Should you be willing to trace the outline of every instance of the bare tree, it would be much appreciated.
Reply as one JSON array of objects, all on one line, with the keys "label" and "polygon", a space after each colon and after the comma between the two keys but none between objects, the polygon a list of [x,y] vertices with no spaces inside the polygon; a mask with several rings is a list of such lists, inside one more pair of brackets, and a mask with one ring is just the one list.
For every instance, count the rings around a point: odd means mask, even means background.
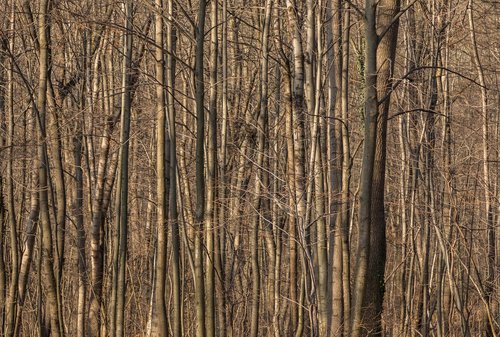
[{"label": "bare tree", "polygon": [[487,247],[487,275],[484,287],[484,293],[486,309],[484,322],[485,327],[484,329],[486,336],[494,336],[496,331],[492,310],[491,298],[494,290],[495,278],[495,262],[496,250],[495,227],[493,223],[494,216],[492,202],[492,189],[490,179],[490,174],[489,125],[488,96],[484,72],[476,38],[476,34],[474,18],[474,0],[469,0],[468,5],[468,15],[471,41],[473,50],[473,57],[477,72],[481,91],[482,136],[484,195],[485,200],[484,204],[484,208],[486,220]]},{"label": "bare tree", "polygon": [[48,160],[47,141],[46,123],[47,93],[48,80],[50,72],[49,60],[50,48],[50,39],[49,35],[50,29],[50,16],[51,0],[40,0],[38,28],[39,58],[39,82],[37,102],[38,136],[39,175],[40,199],[40,212],[42,243],[42,247],[44,275],[43,279],[47,294],[48,305],[50,321],[50,331],[56,336],[64,336],[63,328],[57,280],[54,273],[53,260],[54,253],[53,252],[52,226],[49,211],[48,188],[48,168],[49,164]]},{"label": "bare tree", "polygon": [[128,173],[129,163],[131,98],[132,89],[131,85],[132,69],[132,33],[133,5],[132,1],[127,1],[123,4],[125,16],[125,24],[126,30],[123,36],[123,50],[122,83],[123,92],[121,96],[120,142],[119,160],[119,171],[116,192],[115,208],[118,213],[115,219],[115,231],[113,259],[113,278],[112,295],[110,303],[110,334],[114,337],[123,337],[125,334],[125,325],[124,316],[125,312],[126,278],[125,276],[126,270],[128,232],[128,193],[129,177]]},{"label": "bare tree", "polygon": [[197,119],[196,126],[196,190],[195,231],[195,261],[195,278],[196,300],[197,326],[197,336],[202,337],[206,336],[205,291],[203,269],[203,253],[202,244],[204,223],[206,195],[205,186],[205,175],[204,170],[205,166],[204,153],[205,116],[204,105],[204,38],[205,30],[206,0],[201,0],[199,4],[199,9],[198,22],[196,27],[195,68],[194,74],[195,78],[195,92],[196,114]]},{"label": "bare tree", "polygon": [[156,130],[156,172],[157,220],[157,239],[155,273],[155,282],[153,290],[154,294],[153,323],[153,336],[164,337],[168,335],[168,331],[167,310],[165,300],[166,287],[167,261],[167,226],[168,204],[168,194],[167,177],[169,173],[167,166],[171,158],[166,158],[168,154],[167,149],[168,141],[166,131],[166,114],[165,79],[165,63],[164,54],[162,49],[164,44],[164,27],[163,23],[164,7],[162,0],[155,0],[155,40],[156,46],[155,50],[156,64],[156,116],[157,121]]}]

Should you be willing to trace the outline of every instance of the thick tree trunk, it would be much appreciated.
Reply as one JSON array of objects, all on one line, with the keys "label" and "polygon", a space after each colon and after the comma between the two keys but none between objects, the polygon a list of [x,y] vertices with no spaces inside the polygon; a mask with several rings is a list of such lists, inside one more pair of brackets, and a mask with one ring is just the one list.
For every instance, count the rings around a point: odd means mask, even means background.
[{"label": "thick tree trunk", "polygon": [[[400,0],[383,0],[378,2],[377,25],[377,36],[381,39],[377,46],[376,64],[378,72],[376,87],[378,97],[385,98],[384,102],[378,106],[379,113],[377,129],[375,157],[372,186],[372,193],[370,235],[370,248],[367,278],[367,283],[365,304],[366,310],[364,317],[366,331],[373,336],[382,336],[382,330],[381,319],[385,287],[386,237],[386,226],[384,205],[385,188],[387,121],[390,103],[390,99],[385,97],[391,93],[395,59],[396,45],[398,33],[398,21],[393,22],[394,16],[400,12]],[[384,36],[379,35],[388,30]]]},{"label": "thick tree trunk", "polygon": [[47,292],[48,312],[50,319],[50,331],[55,337],[64,336],[59,305],[59,295],[54,268],[52,229],[49,212],[48,188],[48,169],[49,165],[48,160],[46,125],[47,92],[48,79],[50,70],[49,65],[49,47],[50,16],[49,12],[51,1],[49,0],[40,1],[38,28],[39,34],[38,40],[39,44],[39,82],[37,103],[39,140],[38,150],[40,195],[40,212],[42,243],[43,280],[44,286]]},{"label": "thick tree trunk", "polygon": [[365,0],[366,33],[365,60],[366,65],[365,74],[365,85],[364,142],[362,168],[360,180],[359,221],[359,234],[353,296],[353,307],[351,327],[352,337],[359,337],[365,329],[363,322],[363,313],[367,284],[368,266],[370,259],[370,231],[372,215],[372,187],[375,158],[377,135],[378,116],[377,85],[377,46],[378,38],[376,30],[376,9],[377,5],[375,0]]}]

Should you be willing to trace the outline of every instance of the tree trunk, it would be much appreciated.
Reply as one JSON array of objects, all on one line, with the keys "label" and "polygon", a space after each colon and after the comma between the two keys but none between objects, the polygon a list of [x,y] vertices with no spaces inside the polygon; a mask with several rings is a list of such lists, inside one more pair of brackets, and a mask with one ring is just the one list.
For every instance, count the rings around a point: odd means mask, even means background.
[{"label": "tree trunk", "polygon": [[111,337],[123,337],[125,334],[125,322],[124,317],[125,313],[126,279],[125,275],[126,269],[128,230],[128,181],[130,130],[131,98],[132,89],[131,85],[132,65],[132,22],[133,2],[128,0],[124,3],[125,23],[126,31],[123,37],[123,54],[122,87],[123,92],[121,106],[120,132],[119,171],[115,205],[116,214],[115,225],[114,255],[113,260],[114,267],[113,276],[112,297],[110,303],[111,312],[110,323],[110,333]]},{"label": "tree trunk", "polygon": [[162,48],[164,44],[163,21],[164,9],[162,0],[155,0],[155,42],[157,46],[155,49],[156,67],[156,122],[156,172],[157,220],[157,236],[155,273],[154,294],[153,324],[152,329],[152,335],[156,337],[168,337],[168,331],[167,310],[165,300],[167,265],[166,267],[167,253],[167,217],[168,191],[166,185],[168,171],[166,167],[166,146],[167,142],[166,127],[165,69],[165,62]]},{"label": "tree trunk", "polygon": [[[7,75],[7,102],[9,113],[8,133],[9,159],[7,163],[7,176],[8,198],[7,206],[9,230],[10,234],[11,266],[11,274],[9,290],[6,302],[5,317],[6,336],[13,336],[15,327],[15,321],[18,298],[19,262],[17,221],[16,217],[14,187],[15,182],[13,166],[14,156],[14,126],[15,121],[14,110],[14,60],[12,55],[10,62]],[[13,33],[15,29],[15,7],[13,3],[10,19],[10,28]],[[15,39],[15,35],[12,35],[9,42],[9,49],[14,51]],[[0,244],[4,243],[0,241]]]},{"label": "tree trunk", "polygon": [[49,59],[50,49],[49,41],[50,23],[50,16],[49,12],[51,0],[41,0],[40,2],[38,27],[39,31],[39,82],[37,104],[39,135],[38,156],[40,165],[39,169],[40,199],[40,212],[42,243],[43,280],[44,286],[47,292],[48,310],[50,321],[51,334],[57,337],[64,335],[61,319],[61,312],[59,306],[59,296],[53,262],[54,261],[53,250],[52,228],[49,214],[48,193],[48,169],[49,165],[48,161],[47,142],[46,124],[47,92],[48,79],[50,71]]},{"label": "tree trunk", "polygon": [[204,94],[204,38],[205,30],[206,0],[201,0],[199,4],[198,23],[196,29],[196,37],[195,82],[195,91],[196,113],[197,120],[196,123],[196,191],[195,230],[195,287],[197,326],[197,337],[205,337],[206,333],[205,318],[206,314],[205,309],[205,296],[203,268],[203,250],[202,246],[203,236],[206,197],[205,186],[205,170],[204,149],[205,127]]},{"label": "tree trunk", "polygon": [[167,17],[168,17],[166,38],[167,46],[169,52],[166,58],[166,82],[168,90],[167,95],[168,129],[170,142],[169,179],[170,185],[169,198],[169,218],[172,229],[172,277],[173,307],[172,328],[174,337],[182,337],[182,299],[180,254],[181,248],[179,230],[179,224],[177,202],[177,146],[176,123],[175,96],[175,63],[176,44],[177,36],[173,21],[175,10],[173,0],[168,0],[167,5]]},{"label": "tree trunk", "polygon": [[78,294],[77,317],[77,337],[85,337],[87,323],[85,320],[85,315],[87,308],[86,300],[87,298],[87,278],[86,247],[86,235],[84,226],[83,193],[83,181],[82,158],[83,136],[79,124],[77,127],[76,135],[73,139],[75,172],[75,180],[76,186],[74,190],[73,203],[74,215],[77,232],[77,237],[76,242],[78,254],[77,260],[78,270]]},{"label": "tree trunk", "polygon": [[486,220],[487,246],[487,274],[485,282],[484,293],[486,307],[483,320],[484,322],[484,332],[487,337],[495,336],[495,329],[494,316],[491,311],[494,307],[492,300],[493,293],[494,295],[496,267],[495,261],[496,251],[496,235],[495,231],[492,194],[492,186],[490,180],[489,166],[490,162],[489,145],[489,123],[488,98],[484,73],[482,65],[477,42],[473,10],[474,0],[469,0],[468,5],[468,15],[471,41],[473,49],[473,57],[481,89],[482,136],[483,167],[484,191],[484,208]]},{"label": "tree trunk", "polygon": [[365,61],[366,65],[365,78],[364,143],[363,153],[362,168],[360,180],[359,219],[359,234],[353,296],[353,301],[351,329],[352,337],[359,337],[364,329],[363,318],[363,313],[364,303],[367,285],[367,277],[370,254],[370,230],[372,215],[372,188],[375,157],[377,136],[378,114],[377,87],[377,44],[378,38],[376,30],[376,9],[377,5],[375,0],[365,0],[366,33]]},{"label": "tree trunk", "polygon": [[[363,305],[367,308],[364,319],[366,329],[372,336],[381,336],[383,332],[381,319],[385,289],[386,238],[386,225],[384,208],[386,159],[387,120],[390,103],[390,96],[394,74],[395,56],[399,22],[393,22],[394,16],[400,12],[400,0],[383,0],[378,2],[378,8],[376,30],[377,36],[380,40],[377,46],[376,67],[378,74],[376,81],[377,96],[385,100],[378,106],[379,112],[377,128],[375,157],[372,186],[372,193],[370,235],[370,248],[367,278],[366,299]],[[384,37],[380,35],[388,29]]]},{"label": "tree trunk", "polygon": [[206,298],[207,302],[206,313],[207,337],[215,337],[216,333],[215,324],[216,319],[215,304],[216,295],[215,280],[215,242],[217,227],[216,220],[217,208],[216,210],[217,185],[218,181],[217,172],[218,168],[217,163],[217,106],[218,54],[218,1],[212,1],[211,6],[211,24],[212,24],[210,44],[210,86],[209,109],[207,159],[207,171],[208,175],[206,201],[205,227],[207,256],[206,257]]}]

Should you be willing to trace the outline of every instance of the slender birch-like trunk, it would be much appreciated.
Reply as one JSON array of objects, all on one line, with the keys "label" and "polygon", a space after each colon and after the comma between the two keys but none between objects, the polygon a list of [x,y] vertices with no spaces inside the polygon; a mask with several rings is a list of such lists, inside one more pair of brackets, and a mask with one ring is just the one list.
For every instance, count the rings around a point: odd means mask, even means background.
[{"label": "slender birch-like trunk", "polygon": [[116,191],[115,210],[116,210],[114,247],[113,266],[113,274],[112,297],[110,303],[110,333],[111,337],[123,337],[125,334],[125,318],[126,276],[125,278],[127,253],[128,229],[128,185],[130,130],[131,98],[132,89],[131,87],[132,65],[132,36],[133,2],[128,0],[124,3],[125,23],[126,30],[123,37],[123,51],[122,84],[123,91],[121,99],[120,139],[119,164],[119,172]]},{"label": "slender birch-like trunk", "polygon": [[174,337],[182,337],[182,311],[181,266],[181,247],[179,231],[179,225],[177,201],[177,144],[176,121],[175,96],[175,68],[176,43],[177,39],[176,30],[173,21],[175,9],[173,0],[167,0],[167,22],[166,43],[168,51],[166,59],[167,111],[168,130],[170,142],[169,155],[169,202],[169,221],[171,225],[172,251],[172,276],[173,316],[171,320],[171,326]]},{"label": "slender birch-like trunk", "polygon": [[494,316],[491,311],[494,307],[492,303],[492,296],[494,292],[495,285],[496,263],[495,265],[496,255],[496,235],[495,231],[492,192],[492,185],[490,181],[489,125],[488,96],[484,72],[478,47],[474,17],[474,0],[469,0],[468,5],[468,15],[470,35],[473,51],[473,57],[479,81],[481,93],[482,134],[482,138],[484,193],[485,202],[484,203],[484,208],[486,220],[487,246],[487,274],[485,282],[484,296],[486,302],[486,306],[484,317],[484,334],[489,337],[495,335],[495,331],[499,326],[495,327]]},{"label": "slender birch-like trunk", "polygon": [[204,40],[205,28],[206,6],[206,0],[199,1],[198,21],[196,29],[195,66],[194,76],[195,80],[196,124],[196,205],[194,221],[195,221],[195,250],[194,254],[195,272],[195,295],[196,301],[197,333],[197,337],[205,337],[207,333],[206,327],[205,292],[203,266],[203,236],[206,198],[205,183],[205,168],[204,149],[205,127],[204,94]]},{"label": "slender birch-like trunk", "polygon": [[[15,321],[18,298],[19,262],[18,239],[16,212],[15,206],[14,185],[15,184],[13,164],[14,158],[14,125],[15,121],[14,110],[14,58],[13,54],[10,59],[7,75],[7,101],[9,121],[8,124],[8,138],[7,142],[8,148],[7,176],[8,198],[7,206],[9,231],[10,232],[11,270],[10,284],[5,305],[5,330],[6,336],[13,336],[15,327]],[[10,26],[11,32],[15,32],[15,5],[13,2],[10,17]],[[15,45],[15,36],[13,33],[9,41],[9,49],[13,52]]]},{"label": "slender birch-like trunk", "polygon": [[154,301],[152,334],[153,336],[164,337],[168,336],[168,329],[167,310],[165,300],[167,267],[166,263],[167,257],[167,215],[168,191],[166,185],[168,171],[166,167],[166,146],[167,142],[166,127],[166,108],[165,85],[165,61],[162,48],[164,44],[164,27],[163,23],[164,7],[162,0],[155,0],[155,41],[156,45],[155,52],[156,63],[155,67],[156,87],[156,172],[157,226],[157,241],[155,265]]},{"label": "slender birch-like trunk", "polygon": [[86,235],[84,225],[83,193],[84,189],[83,182],[82,157],[83,137],[81,128],[81,124],[77,123],[77,129],[73,141],[73,148],[75,171],[75,187],[73,195],[73,211],[77,233],[76,243],[78,255],[77,259],[78,273],[78,294],[77,317],[77,337],[82,337],[86,336],[86,331],[87,323],[85,319],[87,307],[87,286],[88,280],[87,273],[86,250]]},{"label": "slender birch-like trunk", "polygon": [[215,325],[216,320],[215,301],[216,297],[215,276],[215,243],[217,229],[216,216],[217,212],[216,203],[218,178],[217,173],[218,168],[217,161],[217,126],[218,68],[218,1],[211,1],[211,23],[212,27],[210,37],[210,77],[209,82],[210,88],[208,125],[207,168],[208,177],[207,178],[206,205],[205,223],[206,247],[207,251],[206,262],[206,301],[207,299],[206,313],[207,337],[216,337],[216,332]]}]

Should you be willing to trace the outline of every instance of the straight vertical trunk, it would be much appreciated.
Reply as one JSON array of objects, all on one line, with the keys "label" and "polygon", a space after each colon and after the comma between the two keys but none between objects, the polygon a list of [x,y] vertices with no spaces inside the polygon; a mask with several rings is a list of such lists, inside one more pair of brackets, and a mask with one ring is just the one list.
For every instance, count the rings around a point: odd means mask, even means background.
[{"label": "straight vertical trunk", "polygon": [[162,0],[155,0],[155,42],[157,46],[155,49],[156,67],[156,121],[156,165],[157,227],[157,241],[155,265],[154,302],[152,335],[156,337],[164,337],[168,336],[168,331],[167,310],[165,301],[166,281],[167,268],[166,264],[167,256],[167,205],[168,191],[166,185],[166,181],[168,173],[166,166],[166,114],[165,79],[165,62],[162,48],[164,44],[163,21],[164,9]]},{"label": "straight vertical trunk", "polygon": [[[394,68],[396,47],[399,23],[392,20],[400,9],[400,0],[380,0],[378,4],[376,31],[377,36],[380,40],[377,45],[376,66],[378,73],[376,80],[376,88],[378,97],[386,99],[378,106],[379,114],[377,127],[376,144],[373,173],[370,233],[370,248],[367,279],[366,297],[364,305],[367,309],[364,318],[366,328],[372,336],[381,336],[383,332],[381,322],[385,289],[386,238],[386,225],[384,208],[386,157],[387,120],[390,103],[390,98],[385,97],[391,93]],[[383,37],[379,35],[389,29]]]},{"label": "straight vertical trunk", "polygon": [[342,202],[340,211],[342,222],[341,227],[342,235],[342,264],[343,308],[344,318],[343,316],[344,335],[349,336],[351,305],[350,282],[351,284],[350,267],[350,251],[349,234],[350,212],[350,190],[351,168],[352,167],[351,158],[349,128],[349,83],[350,29],[351,24],[350,15],[350,8],[348,3],[344,3],[345,14],[343,20],[343,32],[342,43],[343,43],[342,52],[341,111],[341,114],[343,123],[341,135],[342,139]]},{"label": "straight vertical trunk", "polygon": [[77,260],[78,270],[78,294],[77,317],[77,337],[85,337],[87,323],[85,319],[85,315],[87,308],[86,300],[87,298],[87,278],[86,247],[86,235],[84,226],[83,209],[83,181],[82,158],[82,150],[83,136],[80,127],[78,125],[74,139],[73,137],[75,173],[75,186],[73,198],[73,210],[77,232],[77,237],[76,242],[78,254]]},{"label": "straight vertical trunk", "polygon": [[[306,238],[307,198],[305,185],[306,181],[305,162],[306,164],[305,151],[305,136],[306,106],[304,90],[305,81],[304,68],[304,53],[302,43],[302,39],[297,16],[297,7],[289,0],[286,2],[289,24],[292,36],[293,56],[293,70],[292,93],[291,97],[292,101],[292,125],[294,158],[293,163],[294,190],[293,211],[297,232],[297,236],[294,238],[300,245],[299,255],[302,268],[302,290],[306,291],[306,280],[312,272],[308,267],[309,258],[310,256],[305,238]],[[300,301],[298,310],[299,312],[295,335],[298,337],[302,335],[304,322],[304,303]],[[308,292],[308,301],[312,300],[311,299]]]},{"label": "straight vertical trunk", "polygon": [[172,329],[174,337],[182,337],[182,301],[180,252],[181,248],[179,232],[179,224],[177,202],[177,146],[176,123],[175,96],[175,72],[176,34],[176,30],[173,23],[174,13],[174,5],[173,0],[168,0],[167,5],[167,15],[168,19],[167,28],[167,35],[166,39],[169,52],[167,56],[166,79],[167,89],[168,130],[170,141],[169,179],[170,183],[169,200],[169,218],[172,229],[171,233],[172,237],[172,275],[173,307],[173,316],[171,322]]},{"label": "straight vertical trunk", "polygon": [[196,28],[195,67],[195,71],[194,75],[195,79],[196,125],[196,205],[194,222],[195,232],[195,291],[196,305],[197,327],[197,337],[205,337],[206,333],[205,318],[206,314],[205,309],[205,296],[203,268],[203,235],[206,197],[205,190],[205,170],[204,149],[205,127],[204,94],[204,38],[205,30],[206,0],[200,0],[199,4],[198,23]]},{"label": "straight vertical trunk", "polygon": [[59,294],[57,290],[56,277],[54,273],[54,265],[52,229],[49,213],[48,194],[48,164],[47,141],[46,124],[47,92],[48,78],[50,70],[49,65],[49,36],[50,18],[49,9],[51,4],[51,0],[40,0],[38,29],[39,35],[38,39],[39,43],[39,82],[37,102],[38,124],[38,157],[39,161],[40,207],[41,232],[42,236],[42,252],[43,280],[44,286],[47,292],[47,306],[50,319],[50,332],[56,337],[64,336],[59,305]]},{"label": "straight vertical trunk", "polygon": [[[265,5],[264,24],[262,35],[262,54],[261,63],[260,109],[257,122],[257,164],[255,181],[254,208],[257,212],[253,219],[251,239],[252,288],[252,303],[251,324],[250,337],[257,337],[259,331],[260,295],[261,286],[260,281],[259,250],[259,224],[263,223],[267,229],[270,220],[269,215],[269,202],[264,195],[268,188],[268,184],[269,180],[267,168],[267,156],[269,132],[268,131],[268,79],[269,57],[269,38],[270,24],[272,9],[272,0],[267,0]],[[271,258],[271,264],[274,265],[274,258]]]},{"label": "straight vertical trunk", "polygon": [[481,89],[482,136],[483,168],[484,190],[484,208],[486,219],[487,247],[487,273],[484,290],[484,295],[487,303],[484,315],[484,334],[489,337],[495,335],[495,325],[491,310],[494,307],[492,303],[492,295],[494,294],[495,282],[495,270],[496,266],[495,262],[496,250],[495,228],[494,221],[492,193],[492,186],[490,180],[489,165],[490,161],[489,146],[489,125],[488,94],[486,88],[485,78],[477,43],[473,9],[474,9],[474,0],[469,0],[468,5],[468,15],[471,41],[473,49],[473,57]]},{"label": "straight vertical trunk", "polygon": [[119,173],[116,194],[115,210],[117,211],[115,222],[114,262],[112,296],[110,304],[111,311],[110,326],[110,331],[111,337],[123,337],[125,334],[125,307],[126,285],[125,279],[128,235],[128,182],[130,127],[131,99],[132,51],[132,20],[133,4],[132,0],[128,0],[124,3],[125,21],[126,30],[123,37],[123,57],[122,80],[122,88],[123,92],[121,105],[119,167]]},{"label": "straight vertical trunk", "polygon": [[[39,178],[39,174],[37,170],[32,171],[31,184],[31,191],[30,210],[26,226],[26,238],[23,247],[23,253],[21,259],[18,284],[19,302],[16,318],[14,336],[19,336],[20,329],[23,310],[26,297],[26,293],[31,266],[33,257],[34,247],[39,218],[40,208]],[[34,134],[35,132],[36,124],[33,120],[31,127]],[[34,167],[39,167],[38,158],[35,158],[34,163]]]},{"label": "straight vertical trunk", "polygon": [[[229,117],[228,96],[228,30],[228,15],[227,4],[228,0],[222,0],[222,51],[221,55],[222,61],[222,121],[221,132],[220,161],[220,196],[221,204],[219,218],[221,224],[225,224],[227,220],[228,201],[226,199],[229,193],[226,180],[228,175],[226,171],[227,161],[228,118]],[[221,225],[218,230],[219,234],[218,240],[218,254],[216,261],[218,271],[217,284],[218,293],[217,304],[217,308],[219,331],[220,337],[226,337],[226,301],[225,264],[227,263],[226,248],[226,225]]]},{"label": "straight vertical trunk", "polygon": [[[6,290],[6,272],[3,245],[0,245],[0,321],[0,335],[5,334],[5,324]],[[0,174],[0,243],[3,243],[5,234],[3,225],[6,214],[5,204],[3,190],[3,178]],[[9,61],[5,54],[7,47],[4,39],[0,46],[0,68],[0,82],[5,83],[6,79],[4,69],[8,68]],[[6,130],[6,123],[7,117],[5,105],[5,101],[7,98],[6,90],[0,87],[0,127],[2,130]],[[7,143],[7,136],[2,133],[0,137],[0,147],[4,147]]]},{"label": "straight vertical trunk", "polygon": [[[7,205],[9,230],[10,234],[11,266],[11,274],[9,290],[7,298],[5,312],[5,318],[6,336],[13,336],[15,325],[15,315],[17,307],[19,270],[18,234],[17,230],[15,204],[14,185],[15,183],[13,166],[14,154],[14,123],[15,119],[14,112],[14,60],[12,55],[8,69],[7,78],[8,85],[7,88],[7,103],[9,116],[8,133],[9,159],[7,163],[7,172],[8,200]],[[10,27],[12,33],[15,29],[15,6],[13,3],[10,18]],[[15,45],[15,36],[11,35],[9,43],[9,49],[13,52]],[[3,244],[2,240],[0,244]]]},{"label": "straight vertical trunk", "polygon": [[358,230],[359,234],[353,296],[353,301],[351,329],[352,337],[359,337],[364,329],[363,318],[363,313],[364,303],[367,285],[367,278],[370,249],[370,230],[372,215],[372,188],[375,156],[377,135],[378,113],[377,88],[377,44],[378,38],[376,30],[376,9],[377,5],[375,0],[365,0],[365,23],[366,29],[365,34],[365,60],[366,64],[365,79],[364,143],[361,175],[360,179],[359,222]]},{"label": "straight vertical trunk", "polygon": [[[6,271],[4,257],[4,251],[2,246],[0,249],[0,334],[6,335],[5,315],[6,297]],[[4,242],[4,226],[3,226],[6,211],[4,198],[3,191],[3,180],[1,175],[0,178],[0,222],[2,225],[0,225],[0,242]]]},{"label": "straight vertical trunk", "polygon": [[[90,277],[90,287],[89,326],[91,336],[99,337],[101,334],[101,328],[103,319],[102,315],[104,310],[102,300],[104,268],[104,230],[105,218],[109,205],[109,201],[115,178],[115,173],[117,164],[116,155],[110,157],[111,136],[117,121],[118,116],[111,109],[113,96],[111,91],[103,82],[103,90],[108,96],[104,106],[104,111],[107,115],[104,129],[104,133],[101,138],[100,152],[95,180],[95,187],[93,188],[92,217],[90,228],[90,262],[91,266]],[[100,62],[104,67],[105,57],[98,55],[94,65],[93,73],[97,73]],[[97,94],[97,84],[94,84],[93,91],[93,95]],[[103,80],[105,82],[108,74],[105,74]],[[102,61],[97,60],[102,57]],[[93,110],[93,106],[89,107]]]},{"label": "straight vertical trunk", "polygon": [[215,285],[215,240],[217,228],[216,219],[217,210],[216,209],[217,173],[218,168],[217,163],[217,101],[218,45],[218,6],[217,1],[212,1],[211,6],[211,21],[212,27],[211,31],[210,68],[210,91],[209,106],[208,139],[207,168],[208,175],[205,222],[207,254],[206,261],[206,292],[207,306],[206,311],[207,337],[215,337],[216,332],[215,327],[216,314],[215,309],[216,290]]}]

